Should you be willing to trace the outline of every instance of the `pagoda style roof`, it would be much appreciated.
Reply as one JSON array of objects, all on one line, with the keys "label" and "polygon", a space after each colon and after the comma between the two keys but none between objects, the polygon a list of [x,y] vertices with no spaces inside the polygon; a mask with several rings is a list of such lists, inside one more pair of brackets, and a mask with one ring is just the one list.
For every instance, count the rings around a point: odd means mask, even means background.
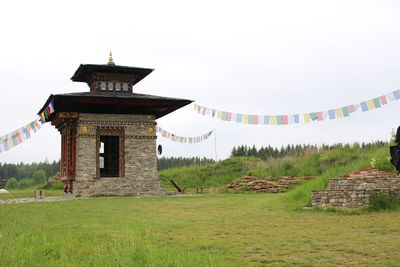
[{"label": "pagoda style roof", "polygon": [[144,78],[154,70],[154,69],[134,67],[116,65],[114,64],[102,64],[98,65],[94,64],[81,64],[75,72],[71,79],[72,81],[77,82],[88,82],[91,74],[96,73],[120,74],[127,74],[134,75],[136,78],[134,84],[135,84]]},{"label": "pagoda style roof", "polygon": [[120,92],[80,92],[78,93],[74,93],[50,95],[43,107],[39,110],[38,115],[42,113],[47,106],[51,103],[53,104],[55,112],[51,114],[49,121],[59,112],[72,112],[85,113],[108,114],[134,114],[155,115],[156,119],[166,115],[176,110],[193,102],[192,100],[164,97],[144,94]]}]

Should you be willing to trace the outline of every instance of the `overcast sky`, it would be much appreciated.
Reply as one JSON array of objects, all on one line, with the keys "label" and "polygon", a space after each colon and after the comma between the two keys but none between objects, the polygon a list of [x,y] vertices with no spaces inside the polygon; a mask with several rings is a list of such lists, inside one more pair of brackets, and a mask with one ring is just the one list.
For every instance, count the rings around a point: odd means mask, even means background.
[{"label": "overcast sky", "polygon": [[[321,111],[361,102],[400,88],[400,1],[351,1],[298,0],[228,1],[118,1],[37,1],[5,1],[1,3],[0,71],[1,113],[0,136],[7,134],[32,121],[50,94],[89,91],[87,84],[71,82],[70,78],[80,64],[106,64],[110,48],[116,64],[139,67],[153,68],[156,70],[135,86],[133,91],[140,93],[190,99],[201,105],[232,112],[252,114],[288,114]],[[348,118],[288,126],[249,125],[221,121],[195,114],[192,104],[158,120],[158,125],[170,132],[183,136],[197,136],[216,128],[216,137],[199,144],[181,144],[159,137],[156,142],[163,145],[164,156],[196,156],[215,157],[215,139],[219,160],[228,157],[233,146],[245,144],[259,147],[269,145],[280,147],[289,144],[321,144],[365,142],[389,139],[391,131],[399,125],[400,101],[396,101],[384,107],[363,113],[358,112]],[[6,152],[0,153],[0,162],[17,163],[60,159],[60,134],[48,122],[39,132],[23,143]]]}]

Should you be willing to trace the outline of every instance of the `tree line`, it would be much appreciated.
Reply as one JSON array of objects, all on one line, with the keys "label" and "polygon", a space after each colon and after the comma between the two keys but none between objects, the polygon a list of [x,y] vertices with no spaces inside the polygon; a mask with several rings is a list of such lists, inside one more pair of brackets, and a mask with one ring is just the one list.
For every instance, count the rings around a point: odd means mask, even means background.
[{"label": "tree line", "polygon": [[165,169],[178,168],[196,165],[197,166],[202,165],[206,165],[211,164],[216,162],[213,159],[196,157],[186,157],[188,158],[182,157],[173,157],[167,158],[163,157],[158,159],[157,164],[158,171],[164,170]]},{"label": "tree line", "polygon": [[7,180],[10,178],[16,178],[17,182],[25,179],[31,178],[35,172],[39,170],[43,170],[47,179],[55,175],[59,171],[60,167],[60,161],[55,161],[51,162],[44,161],[46,162],[32,163],[20,163],[16,164],[2,163],[0,161],[0,180]]},{"label": "tree line", "polygon": [[263,160],[282,158],[287,157],[295,157],[303,155],[307,152],[314,151],[327,150],[331,150],[339,148],[348,149],[353,149],[361,151],[363,150],[385,146],[388,142],[380,141],[375,142],[365,143],[358,144],[360,143],[348,144],[343,145],[342,143],[337,144],[329,145],[324,144],[320,146],[304,144],[305,145],[291,145],[283,146],[280,148],[276,148],[269,146],[271,145],[257,149],[254,144],[253,146],[242,145],[237,147],[233,147],[231,153],[231,157],[254,157],[259,158]]},{"label": "tree line", "polygon": [[49,178],[57,174],[59,170],[60,162],[58,161],[54,161],[50,163],[46,161],[45,162],[33,163],[28,164],[22,163],[16,164],[0,163],[0,180],[7,180],[6,187],[8,189],[21,189],[29,187],[34,185],[43,184],[47,182]]}]

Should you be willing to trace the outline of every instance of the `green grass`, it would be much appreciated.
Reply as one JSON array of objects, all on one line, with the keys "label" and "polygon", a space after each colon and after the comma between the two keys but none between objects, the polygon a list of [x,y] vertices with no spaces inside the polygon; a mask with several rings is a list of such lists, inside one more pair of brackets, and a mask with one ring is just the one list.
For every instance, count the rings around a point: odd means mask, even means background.
[{"label": "green grass", "polygon": [[279,265],[320,266],[351,265],[396,266],[400,260],[400,255],[397,250],[400,245],[400,212],[362,213],[351,215],[339,213],[300,211],[285,200],[286,194],[222,194],[197,196],[146,198],[117,198],[81,199],[72,201],[5,205],[0,205],[0,266],[246,266]]},{"label": "green grass", "polygon": [[310,176],[315,176],[316,179],[308,181],[301,181],[300,185],[290,191],[286,196],[286,200],[298,207],[307,206],[311,203],[310,196],[312,189],[325,189],[331,178],[339,177],[344,174],[350,173],[360,168],[366,168],[371,167],[371,163],[375,158],[377,164],[384,170],[396,172],[388,160],[389,152],[389,143],[382,147],[372,145],[363,149],[358,146],[353,146],[345,145],[331,150],[309,151],[302,156],[298,157],[279,159],[275,159],[264,161],[257,158],[230,158],[223,161],[205,166],[194,166],[160,171],[158,176],[164,186],[172,190],[169,180],[172,179],[182,188],[193,188],[199,186],[204,186],[223,187],[232,182],[246,175],[250,175],[262,177],[268,177],[272,180],[282,176],[291,176],[295,177]]},{"label": "green grass", "polygon": [[[255,175],[263,177],[295,176],[314,175],[316,179],[302,182],[287,193],[275,194],[208,194],[192,196],[145,198],[111,198],[79,199],[74,201],[0,205],[0,266],[250,266],[293,266],[396,266],[400,261],[398,250],[400,243],[400,210],[372,212],[366,209],[351,212],[339,209],[321,209],[303,210],[310,202],[311,190],[325,188],[330,179],[360,168],[369,167],[373,157],[385,168],[391,168],[385,161],[388,147],[370,147],[361,151],[356,147],[344,146],[336,149],[307,153],[301,157],[264,161],[253,158],[232,158],[212,165],[166,170],[159,173],[159,177],[164,185],[169,185],[169,179],[173,179],[182,187],[188,187],[191,193],[196,186],[221,187],[245,175]],[[30,197],[33,193],[33,188],[1,195],[0,198]],[[46,195],[62,195],[62,191],[45,190]]]},{"label": "green grass", "polygon": [[[37,187],[33,187],[24,189],[7,190],[11,193],[1,194],[0,195],[0,200],[12,199],[17,198],[33,198],[34,196],[34,192],[36,188]],[[45,197],[58,196],[62,196],[64,195],[63,190],[49,190],[45,189],[44,191],[45,193]]]}]

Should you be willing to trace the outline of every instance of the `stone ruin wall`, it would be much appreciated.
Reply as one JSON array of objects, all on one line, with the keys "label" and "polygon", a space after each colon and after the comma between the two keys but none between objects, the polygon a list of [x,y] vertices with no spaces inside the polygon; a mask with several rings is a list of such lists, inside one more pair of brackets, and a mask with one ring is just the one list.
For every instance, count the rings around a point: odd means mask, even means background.
[{"label": "stone ruin wall", "polygon": [[[99,114],[90,114],[80,113],[78,123],[76,162],[76,179],[74,183],[74,193],[86,197],[102,194],[109,195],[122,195],[126,194],[139,195],[163,195],[167,192],[160,186],[160,182],[157,178],[157,167],[155,117],[151,115]],[[124,134],[124,171],[125,175],[122,177],[98,177],[97,171],[96,140],[96,133],[97,129],[122,129]]]},{"label": "stone ruin wall", "polygon": [[359,208],[368,205],[369,203],[370,196],[374,193],[400,194],[400,178],[399,174],[380,171],[376,169],[361,169],[348,175],[344,175],[340,178],[331,179],[330,183],[326,190],[313,190],[311,197],[312,206],[355,208]]}]

